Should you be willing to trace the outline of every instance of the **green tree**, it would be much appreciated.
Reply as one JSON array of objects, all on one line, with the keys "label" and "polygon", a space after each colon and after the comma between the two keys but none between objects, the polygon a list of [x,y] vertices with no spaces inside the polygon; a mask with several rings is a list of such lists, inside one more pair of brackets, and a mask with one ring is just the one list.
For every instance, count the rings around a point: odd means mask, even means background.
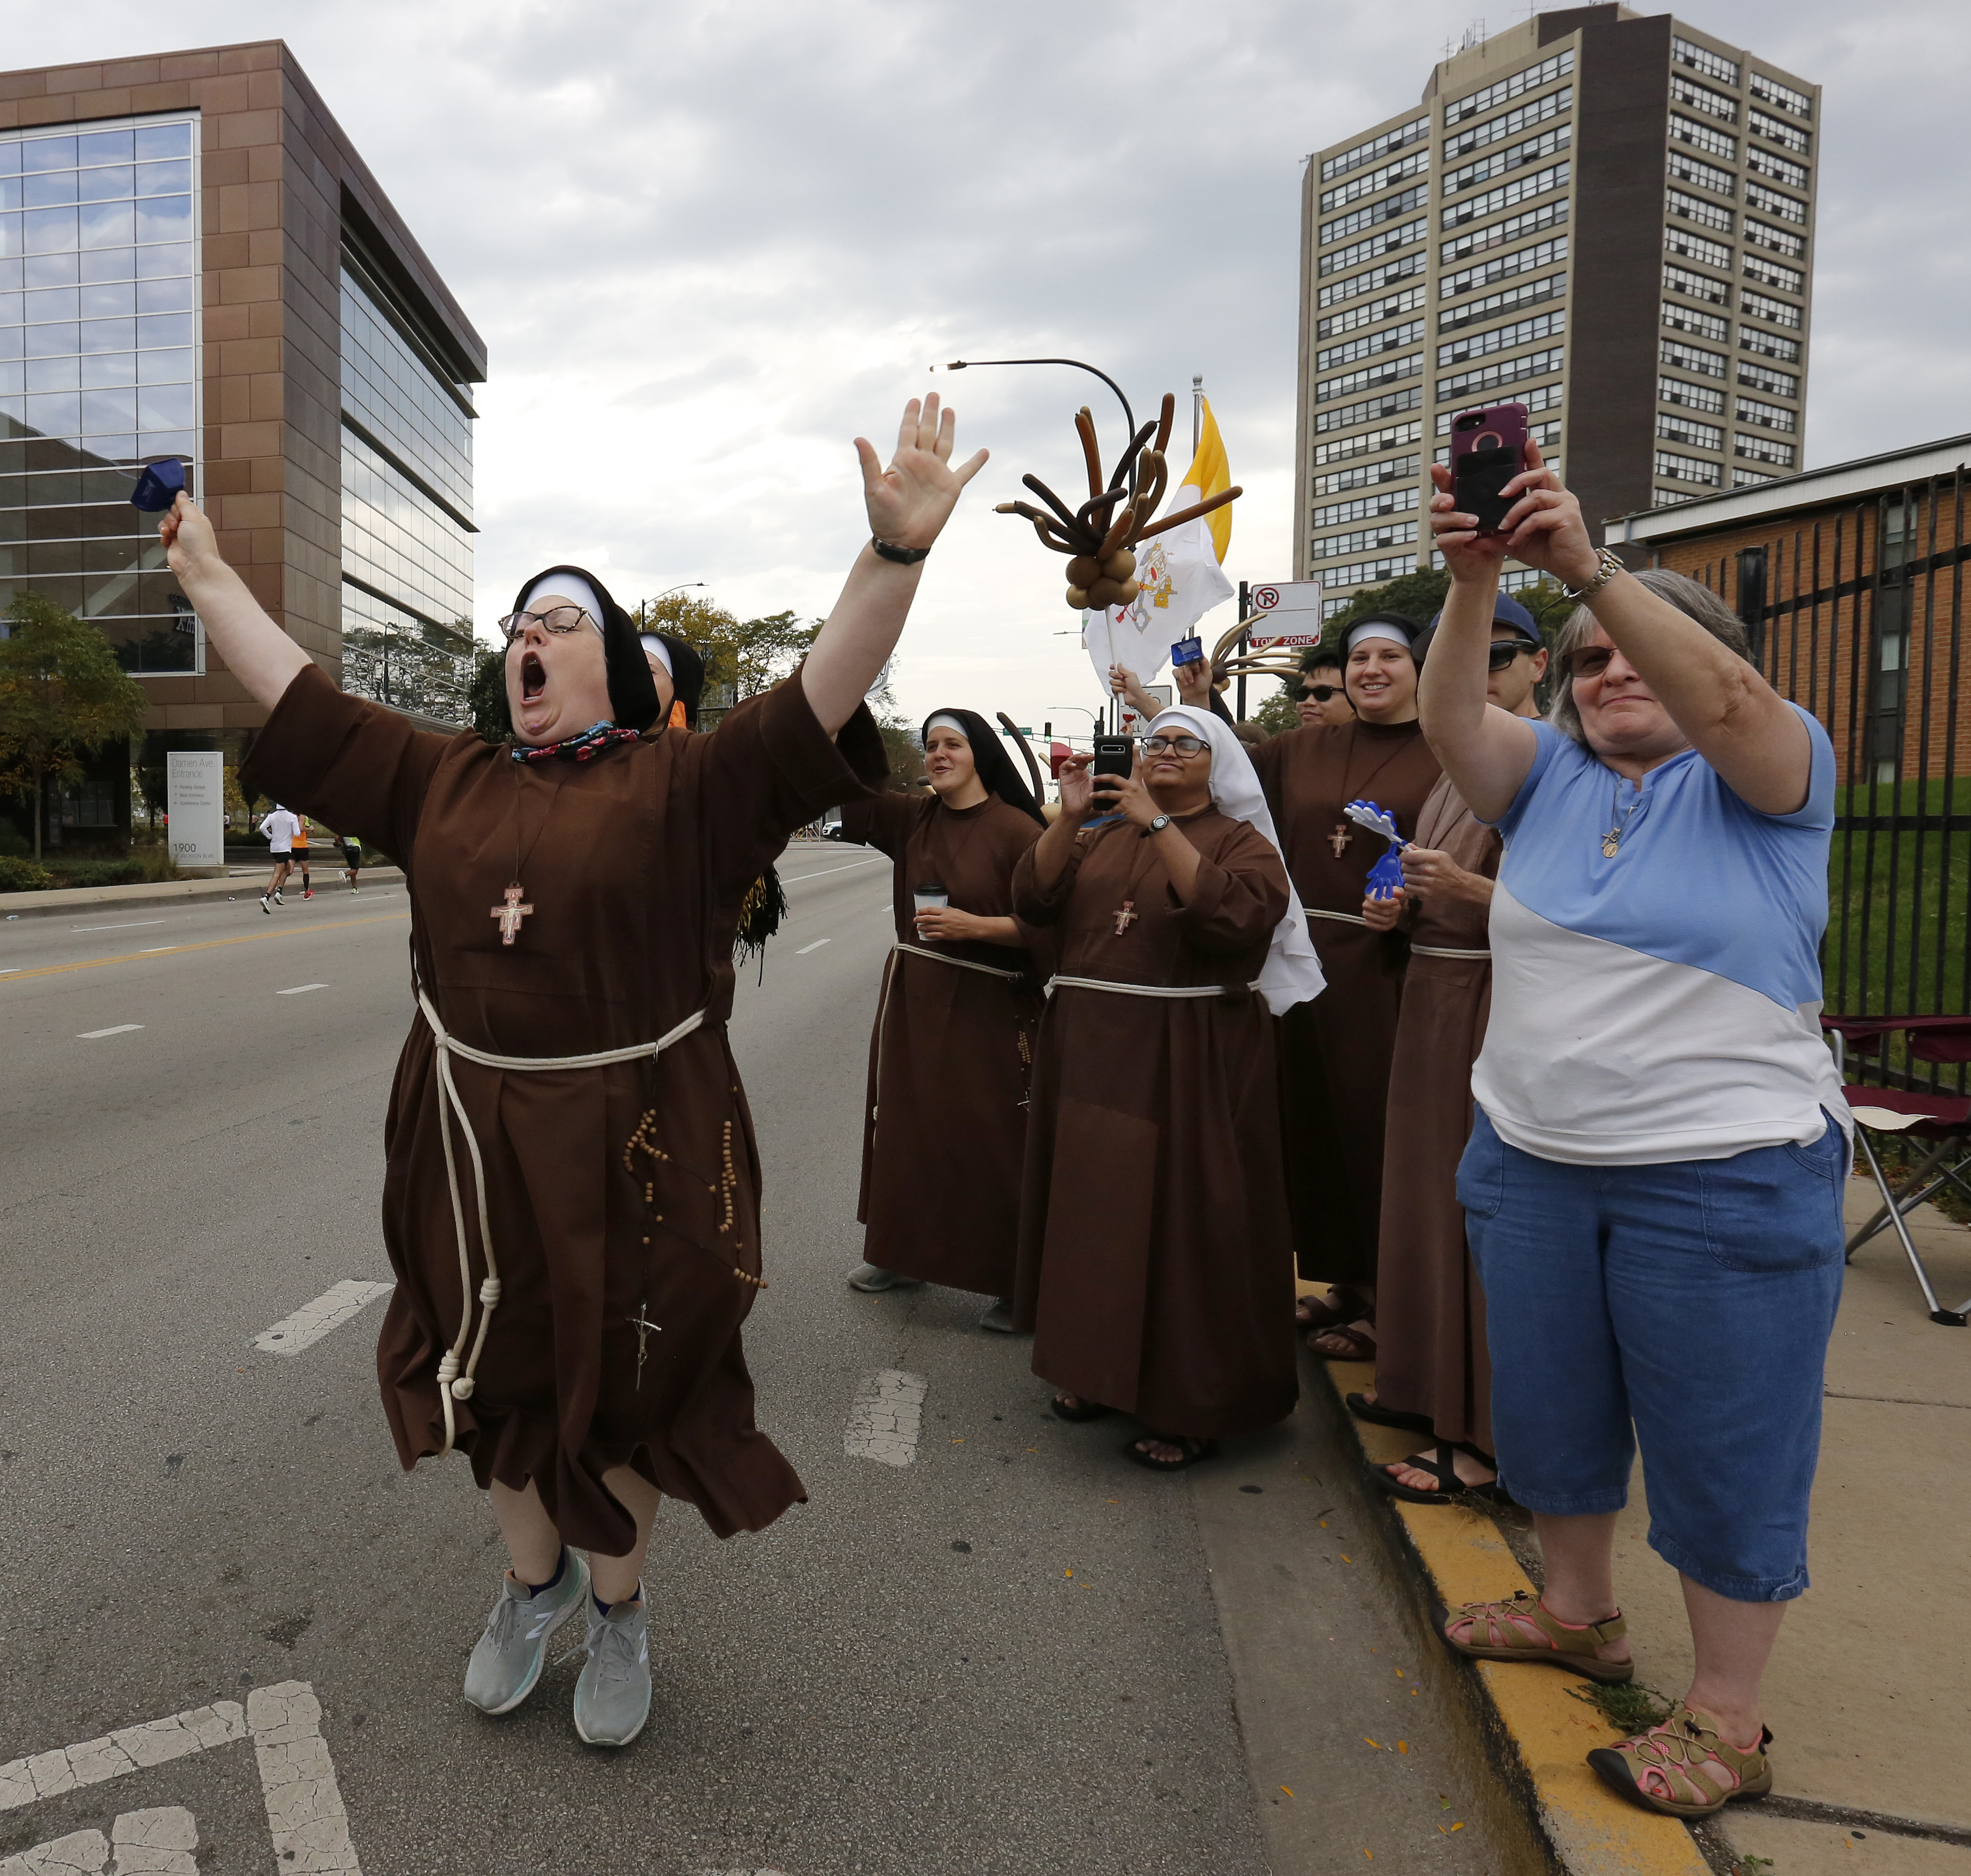
[{"label": "green tree", "polygon": [[147,703],[143,688],[122,669],[104,633],[37,595],[17,594],[7,610],[7,635],[0,640],[0,790],[34,800],[34,857],[41,855],[47,787],[83,780],[82,753],[139,731]]},{"label": "green tree", "polygon": [[505,675],[505,653],[501,650],[478,647],[473,675],[467,690],[467,715],[471,725],[484,742],[497,745],[510,739],[513,731]]},{"label": "green tree", "polygon": [[1292,689],[1285,682],[1280,682],[1273,695],[1267,698],[1253,714],[1253,719],[1263,727],[1269,736],[1299,727],[1297,702]]}]

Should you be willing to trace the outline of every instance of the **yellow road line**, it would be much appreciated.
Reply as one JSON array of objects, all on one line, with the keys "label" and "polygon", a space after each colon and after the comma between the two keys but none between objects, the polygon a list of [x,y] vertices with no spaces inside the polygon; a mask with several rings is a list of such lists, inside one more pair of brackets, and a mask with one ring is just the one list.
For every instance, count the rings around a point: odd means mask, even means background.
[{"label": "yellow road line", "polygon": [[[213,940],[189,942],[168,948],[171,955],[375,923],[409,920],[409,912],[338,921],[314,927],[295,926]],[[1,988],[37,978],[102,967],[161,955],[155,951],[142,951],[98,959],[21,970],[0,981]]]}]

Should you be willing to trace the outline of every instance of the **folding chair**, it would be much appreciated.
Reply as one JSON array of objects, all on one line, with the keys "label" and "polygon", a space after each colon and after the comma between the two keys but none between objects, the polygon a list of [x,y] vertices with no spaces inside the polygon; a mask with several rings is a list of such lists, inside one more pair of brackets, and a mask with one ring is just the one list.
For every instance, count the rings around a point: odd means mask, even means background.
[{"label": "folding chair", "polygon": [[[1971,1060],[1971,1018],[1846,1018],[1822,1016],[1843,1082],[1842,1093],[1855,1122],[1855,1135],[1883,1200],[1881,1208],[1848,1240],[1846,1255],[1850,1262],[1859,1247],[1888,1225],[1894,1227],[1934,1323],[1964,1327],[1971,1318],[1971,1298],[1954,1311],[1942,1306],[1905,1222],[1909,1213],[1948,1184],[1970,1200],[1971,1187],[1963,1176],[1971,1166],[1971,1096],[1846,1084],[1846,1054],[1850,1044],[1862,1053],[1878,1053],[1892,1033],[1906,1034],[1913,1058],[1942,1062]],[[1921,1163],[1894,1187],[1885,1175],[1872,1133],[1894,1133],[1933,1143]]]}]

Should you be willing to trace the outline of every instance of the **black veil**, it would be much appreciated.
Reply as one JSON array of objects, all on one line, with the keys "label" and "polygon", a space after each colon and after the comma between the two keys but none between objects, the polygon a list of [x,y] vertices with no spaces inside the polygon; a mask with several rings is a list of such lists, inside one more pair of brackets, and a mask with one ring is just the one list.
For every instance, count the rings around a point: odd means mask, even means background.
[{"label": "black veil", "polygon": [[979,779],[989,791],[1044,826],[1047,824],[1025,773],[1006,746],[1006,740],[978,713],[962,708],[946,708],[933,712],[924,723],[923,734],[927,736],[930,725],[938,716],[950,717],[961,725],[971,747]]}]

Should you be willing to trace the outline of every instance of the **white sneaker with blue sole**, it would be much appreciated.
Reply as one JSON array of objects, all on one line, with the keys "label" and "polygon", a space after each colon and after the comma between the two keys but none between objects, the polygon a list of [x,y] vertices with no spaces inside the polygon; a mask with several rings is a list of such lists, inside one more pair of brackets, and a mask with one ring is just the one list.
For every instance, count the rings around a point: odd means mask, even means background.
[{"label": "white sneaker with blue sole", "polygon": [[485,1629],[471,1657],[463,1689],[465,1700],[490,1715],[503,1715],[520,1705],[533,1690],[541,1674],[549,1638],[578,1607],[588,1602],[589,1571],[583,1558],[565,1549],[559,1580],[535,1594],[510,1576],[503,1580],[502,1595],[487,1618]]}]

